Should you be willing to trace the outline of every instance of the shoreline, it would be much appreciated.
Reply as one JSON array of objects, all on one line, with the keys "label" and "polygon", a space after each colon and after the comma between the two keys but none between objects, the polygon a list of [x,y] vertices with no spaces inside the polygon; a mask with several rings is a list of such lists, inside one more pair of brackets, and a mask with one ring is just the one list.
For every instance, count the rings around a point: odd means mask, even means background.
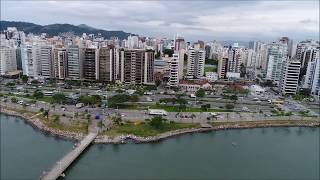
[{"label": "shoreline", "polygon": [[64,139],[71,140],[81,140],[84,136],[84,134],[74,132],[64,131],[57,129],[52,128],[47,126],[36,117],[28,117],[15,111],[9,110],[2,107],[0,111],[0,113],[10,116],[21,118],[22,120],[38,130],[42,133],[47,134]]},{"label": "shoreline", "polygon": [[[230,122],[230,124],[226,124],[213,127],[209,128],[200,128],[182,129],[171,131],[166,132],[155,136],[143,137],[137,136],[130,134],[125,134],[116,136],[98,135],[94,141],[94,143],[101,144],[124,144],[131,140],[136,144],[149,143],[153,143],[161,141],[170,138],[186,134],[201,133],[216,131],[236,129],[248,129],[257,128],[280,127],[320,127],[320,122],[313,121],[309,122],[306,120],[303,121],[293,120],[288,121],[284,123],[283,122],[275,121],[271,123],[268,121],[262,122],[264,121],[248,121]],[[36,117],[28,117],[19,113],[15,111],[6,109],[2,107],[0,113],[10,116],[18,117],[22,119],[33,127],[40,131],[41,133],[48,134],[64,139],[71,140],[80,140],[86,135],[84,134],[68,131],[64,131],[57,129],[51,128],[47,126]]]}]

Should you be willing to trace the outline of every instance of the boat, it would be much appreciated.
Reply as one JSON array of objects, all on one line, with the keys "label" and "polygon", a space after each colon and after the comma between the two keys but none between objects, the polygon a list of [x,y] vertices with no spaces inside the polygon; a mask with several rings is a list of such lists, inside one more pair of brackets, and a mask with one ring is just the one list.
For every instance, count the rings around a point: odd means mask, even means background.
[{"label": "boat", "polygon": [[233,142],[232,143],[233,146],[237,146],[237,143]]}]

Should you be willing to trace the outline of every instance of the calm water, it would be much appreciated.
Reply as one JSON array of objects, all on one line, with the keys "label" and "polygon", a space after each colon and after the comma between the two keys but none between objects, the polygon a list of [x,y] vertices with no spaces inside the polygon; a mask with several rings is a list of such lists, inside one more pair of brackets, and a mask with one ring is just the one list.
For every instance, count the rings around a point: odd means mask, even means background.
[{"label": "calm water", "polygon": [[[205,179],[289,179],[319,179],[319,138],[320,128],[267,128],[263,129],[232,130],[214,132],[203,134],[186,135],[166,140],[156,144],[92,145],[73,165],[66,173],[66,179],[169,179]],[[42,171],[48,168],[66,152],[71,150],[73,142],[62,140],[42,134],[20,120],[15,118],[1,115],[1,179],[13,179],[17,178],[28,179],[37,179]]]}]

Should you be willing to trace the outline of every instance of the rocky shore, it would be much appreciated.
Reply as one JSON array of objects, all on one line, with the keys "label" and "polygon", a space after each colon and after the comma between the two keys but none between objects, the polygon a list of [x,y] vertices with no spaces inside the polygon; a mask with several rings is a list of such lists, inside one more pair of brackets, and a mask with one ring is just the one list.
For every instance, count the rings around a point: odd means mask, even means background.
[{"label": "rocky shore", "polygon": [[[242,122],[238,124],[237,123],[233,123],[222,125],[217,126],[210,128],[199,128],[181,129],[173,131],[166,132],[155,136],[145,137],[141,137],[130,134],[125,134],[113,137],[104,135],[100,135],[95,138],[94,143],[117,144],[127,143],[128,140],[132,140],[135,143],[144,143],[157,142],[168,138],[190,133],[208,132],[213,131],[233,129],[263,128],[270,127],[320,127],[320,122],[310,121],[293,121],[293,120],[285,123],[276,121],[272,122],[273,123],[260,121],[259,123],[252,122],[246,123]],[[15,111],[2,108],[1,113],[22,118],[28,123],[29,123],[34,127],[46,134],[50,134],[59,137],[67,139],[77,140],[81,140],[86,134],[64,131],[48,127],[40,121],[40,119],[36,117],[28,117],[19,113]]]},{"label": "rocky shore", "polygon": [[0,112],[7,115],[19,117],[32,126],[40,131],[45,134],[48,134],[66,139],[75,140],[81,140],[84,136],[84,134],[72,132],[64,131],[57,129],[51,128],[47,126],[38,118],[34,116],[35,117],[29,117],[25,115],[18,113],[18,112],[2,108]]},{"label": "rocky shore", "polygon": [[290,123],[280,123],[274,122],[274,124],[263,123],[259,124],[247,124],[243,125],[235,124],[230,124],[222,125],[210,128],[200,128],[182,129],[163,133],[157,136],[145,137],[141,137],[129,134],[114,137],[106,136],[99,136],[95,139],[94,143],[101,143],[118,144],[125,143],[128,141],[126,140],[131,140],[135,143],[144,143],[157,142],[168,138],[177,136],[185,134],[194,133],[206,132],[222,130],[235,129],[261,128],[274,127],[320,127],[320,123],[318,122],[315,123],[311,122],[304,122],[296,121],[298,122]]}]

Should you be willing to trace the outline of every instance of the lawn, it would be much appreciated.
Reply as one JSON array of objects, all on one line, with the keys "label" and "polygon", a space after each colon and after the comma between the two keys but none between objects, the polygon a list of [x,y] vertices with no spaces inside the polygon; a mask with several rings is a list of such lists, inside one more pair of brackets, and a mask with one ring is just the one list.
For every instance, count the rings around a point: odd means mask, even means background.
[{"label": "lawn", "polygon": [[199,124],[183,123],[166,123],[162,128],[158,129],[156,129],[145,123],[144,122],[140,123],[135,123],[129,122],[123,125],[113,125],[109,130],[102,132],[103,135],[114,136],[120,135],[123,134],[132,134],[138,136],[144,137],[151,136],[155,136],[162,133],[179,129],[192,128],[196,128],[201,126]]},{"label": "lawn", "polygon": [[217,68],[215,67],[210,66],[206,66],[205,68],[204,66],[204,71],[207,72],[216,72],[217,70]]},{"label": "lawn", "polygon": [[53,102],[52,101],[52,97],[48,96],[44,96],[41,98],[36,99],[35,97],[30,95],[31,96],[21,95],[7,94],[6,95],[13,97],[19,97],[28,99],[32,100],[43,101],[49,103]]},{"label": "lawn", "polygon": [[42,115],[40,115],[38,116],[43,123],[49,127],[60,130],[65,131],[80,133],[87,134],[88,128],[88,123],[84,122],[74,121],[69,124],[65,124],[58,122],[60,121],[55,121],[55,119],[56,115],[50,115],[48,119]]}]

